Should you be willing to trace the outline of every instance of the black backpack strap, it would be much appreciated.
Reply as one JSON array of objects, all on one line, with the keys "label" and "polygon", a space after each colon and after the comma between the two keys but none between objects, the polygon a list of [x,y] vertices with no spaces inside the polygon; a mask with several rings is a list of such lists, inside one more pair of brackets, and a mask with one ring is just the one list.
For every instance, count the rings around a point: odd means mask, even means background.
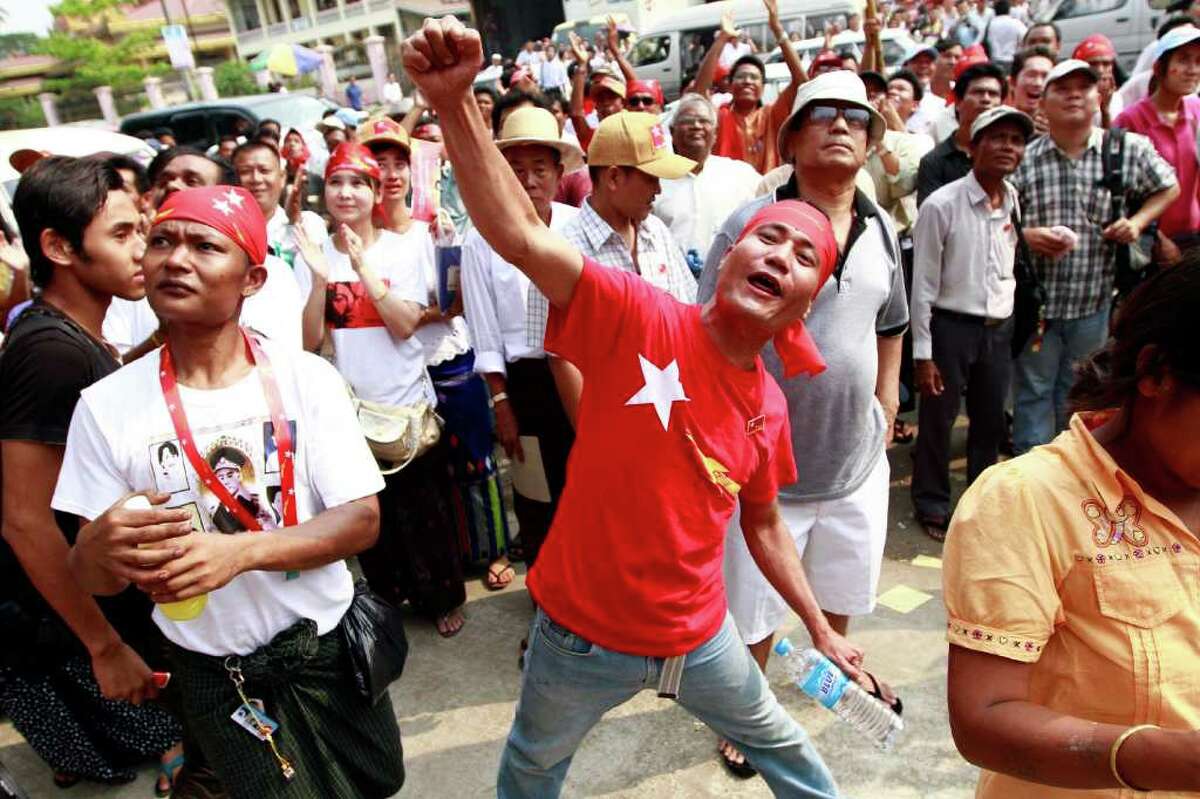
[{"label": "black backpack strap", "polygon": [[1126,198],[1123,174],[1126,131],[1118,126],[1105,131],[1101,147],[1103,176],[1102,185],[1110,191],[1112,215],[1110,222],[1120,219],[1125,213]]}]

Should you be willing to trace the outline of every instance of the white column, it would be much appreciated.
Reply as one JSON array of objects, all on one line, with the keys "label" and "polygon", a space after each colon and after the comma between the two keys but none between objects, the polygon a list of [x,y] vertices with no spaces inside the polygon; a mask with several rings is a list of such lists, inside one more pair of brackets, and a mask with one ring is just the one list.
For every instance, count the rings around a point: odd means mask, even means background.
[{"label": "white column", "polygon": [[316,47],[316,51],[321,54],[322,60],[319,70],[320,85],[322,96],[327,99],[336,102],[337,92],[338,87],[337,82],[336,68],[333,57],[334,48],[327,44],[321,44]]},{"label": "white column", "polygon": [[39,101],[48,127],[53,127],[61,124],[56,105],[57,95],[49,92],[45,92],[37,95]]},{"label": "white column", "polygon": [[143,84],[147,98],[152,109],[158,109],[165,108],[167,104],[162,92],[162,81],[160,77],[149,76],[144,79]]},{"label": "white column", "polygon": [[119,116],[116,110],[113,95],[113,91],[111,86],[104,85],[104,86],[95,87],[93,91],[97,98],[103,118],[110,127],[115,130],[119,125]]},{"label": "white column", "polygon": [[386,82],[388,69],[384,37],[374,34],[365,38],[364,43],[374,82],[374,98],[376,102],[383,102],[383,88]]},{"label": "white column", "polygon": [[212,67],[204,67],[196,68],[196,74],[202,99],[206,101],[213,101],[217,100],[219,96],[214,81],[214,71]]}]

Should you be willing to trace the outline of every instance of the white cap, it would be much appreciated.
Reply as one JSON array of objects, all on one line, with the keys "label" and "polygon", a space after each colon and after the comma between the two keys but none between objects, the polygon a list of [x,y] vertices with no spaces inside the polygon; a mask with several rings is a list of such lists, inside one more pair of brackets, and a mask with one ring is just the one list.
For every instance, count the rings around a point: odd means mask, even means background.
[{"label": "white cap", "polygon": [[1095,71],[1087,62],[1077,59],[1067,59],[1054,66],[1047,76],[1044,84],[1048,86],[1055,81],[1077,72],[1084,72],[1089,75],[1093,82],[1099,82],[1099,76]]},{"label": "white cap", "polygon": [[1155,63],[1170,52],[1200,39],[1200,29],[1190,25],[1184,25],[1171,30],[1156,42],[1153,53]]},{"label": "white cap", "polygon": [[347,129],[345,123],[337,116],[332,114],[320,120],[315,126],[318,131],[337,130],[345,131]]},{"label": "white cap", "polygon": [[990,108],[977,116],[970,129],[971,138],[972,142],[987,128],[1004,120],[1009,119],[1016,122],[1022,127],[1026,140],[1032,136],[1035,130],[1034,122],[1028,115],[1010,106],[1003,105]]},{"label": "white cap", "polygon": [[839,101],[863,108],[871,114],[871,121],[868,133],[869,142],[876,142],[882,138],[886,125],[885,121],[878,111],[867,99],[865,85],[857,73],[847,70],[838,70],[821,74],[801,85],[797,91],[791,113],[780,128],[778,135],[778,147],[781,154],[785,152],[784,144],[792,123],[808,104],[820,101]]}]

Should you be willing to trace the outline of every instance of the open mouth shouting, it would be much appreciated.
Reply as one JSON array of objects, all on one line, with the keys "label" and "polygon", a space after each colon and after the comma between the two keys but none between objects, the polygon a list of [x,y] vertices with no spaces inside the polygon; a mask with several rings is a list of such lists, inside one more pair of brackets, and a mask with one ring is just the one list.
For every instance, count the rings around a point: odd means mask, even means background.
[{"label": "open mouth shouting", "polygon": [[765,272],[758,271],[751,274],[746,280],[754,290],[759,293],[769,297],[778,298],[782,296],[782,287],[777,279]]}]

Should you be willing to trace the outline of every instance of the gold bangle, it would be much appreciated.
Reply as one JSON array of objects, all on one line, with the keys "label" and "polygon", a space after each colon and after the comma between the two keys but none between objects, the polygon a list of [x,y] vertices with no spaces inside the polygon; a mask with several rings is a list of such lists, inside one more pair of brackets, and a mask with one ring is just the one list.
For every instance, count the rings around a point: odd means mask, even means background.
[{"label": "gold bangle", "polygon": [[1117,761],[1119,751],[1126,741],[1136,733],[1150,729],[1159,729],[1158,725],[1148,724],[1143,724],[1130,727],[1118,736],[1110,748],[1109,761],[1111,773],[1122,788],[1138,792],[1147,792],[1148,789],[1137,788],[1126,781],[1119,772]]}]

